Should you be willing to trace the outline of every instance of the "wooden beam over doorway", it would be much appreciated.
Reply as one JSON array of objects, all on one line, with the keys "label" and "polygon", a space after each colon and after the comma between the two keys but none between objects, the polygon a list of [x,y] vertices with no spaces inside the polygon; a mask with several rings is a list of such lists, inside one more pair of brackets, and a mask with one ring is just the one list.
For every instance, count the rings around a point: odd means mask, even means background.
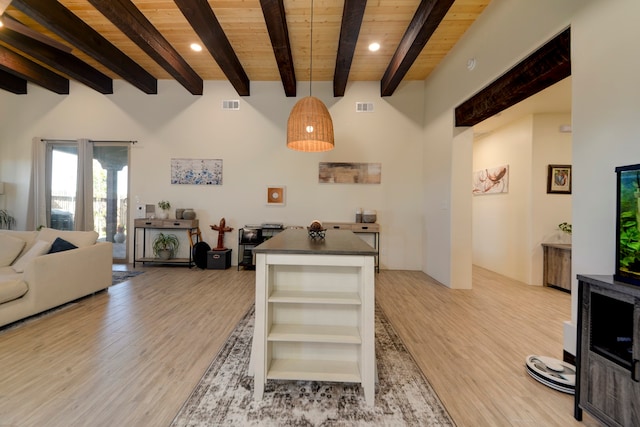
[{"label": "wooden beam over doorway", "polygon": [[479,92],[455,108],[455,126],[473,126],[494,115],[545,89],[571,75],[570,42],[570,29],[567,29],[523,60]]}]

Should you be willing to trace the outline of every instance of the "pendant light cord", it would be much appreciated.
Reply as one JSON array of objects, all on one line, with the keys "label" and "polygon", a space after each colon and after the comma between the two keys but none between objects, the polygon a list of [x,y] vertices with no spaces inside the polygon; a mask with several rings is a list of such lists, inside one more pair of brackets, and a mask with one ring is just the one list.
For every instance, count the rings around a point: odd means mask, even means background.
[{"label": "pendant light cord", "polygon": [[311,4],[310,25],[310,59],[309,82],[309,96],[311,96],[312,90],[311,92],[312,80],[313,58],[313,31],[314,9],[314,0],[311,0]]}]

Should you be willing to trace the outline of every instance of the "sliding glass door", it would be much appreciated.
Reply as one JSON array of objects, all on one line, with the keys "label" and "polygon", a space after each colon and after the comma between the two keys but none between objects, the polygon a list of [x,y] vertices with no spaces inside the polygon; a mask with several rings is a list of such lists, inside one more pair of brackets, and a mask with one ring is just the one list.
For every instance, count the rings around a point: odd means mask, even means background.
[{"label": "sliding glass door", "polygon": [[38,224],[62,230],[96,230],[101,241],[109,241],[114,243],[113,257],[115,262],[127,262],[128,219],[129,143],[107,142],[96,142],[85,140],[76,141],[45,141],[46,147],[45,198],[46,224]]},{"label": "sliding glass door", "polygon": [[47,163],[49,167],[49,173],[47,174],[50,183],[47,187],[47,218],[49,227],[62,230],[74,230],[77,195],[78,155],[78,147],[76,143],[57,143],[48,146],[47,155]]},{"label": "sliding glass door", "polygon": [[100,238],[113,243],[114,253],[113,252],[114,262],[127,262],[127,239],[129,227],[128,220],[128,181],[129,145],[117,145],[105,143],[95,143],[93,149],[93,159],[94,229],[99,233]]}]

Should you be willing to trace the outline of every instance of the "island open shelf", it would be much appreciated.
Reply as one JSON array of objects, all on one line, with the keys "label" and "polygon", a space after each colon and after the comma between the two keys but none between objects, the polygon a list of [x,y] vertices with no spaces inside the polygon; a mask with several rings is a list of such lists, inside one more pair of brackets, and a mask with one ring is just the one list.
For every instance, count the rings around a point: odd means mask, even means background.
[{"label": "island open shelf", "polygon": [[305,229],[286,230],[254,249],[256,257],[256,316],[251,365],[254,376],[254,399],[261,400],[267,379],[329,381],[362,383],[366,403],[374,405],[375,359],[374,332],[374,300],[375,250],[350,231],[340,230],[327,230],[325,239],[319,240],[310,239]]}]

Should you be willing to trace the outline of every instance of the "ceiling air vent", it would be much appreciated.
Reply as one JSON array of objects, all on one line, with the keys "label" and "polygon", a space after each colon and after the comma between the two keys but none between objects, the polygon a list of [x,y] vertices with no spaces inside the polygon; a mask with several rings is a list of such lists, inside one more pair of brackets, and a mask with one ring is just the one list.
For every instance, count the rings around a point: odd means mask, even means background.
[{"label": "ceiling air vent", "polygon": [[373,103],[369,102],[370,103],[364,102],[356,102],[356,112],[373,112],[374,108]]},{"label": "ceiling air vent", "polygon": [[225,110],[239,110],[239,100],[223,100],[222,105],[222,109]]}]

